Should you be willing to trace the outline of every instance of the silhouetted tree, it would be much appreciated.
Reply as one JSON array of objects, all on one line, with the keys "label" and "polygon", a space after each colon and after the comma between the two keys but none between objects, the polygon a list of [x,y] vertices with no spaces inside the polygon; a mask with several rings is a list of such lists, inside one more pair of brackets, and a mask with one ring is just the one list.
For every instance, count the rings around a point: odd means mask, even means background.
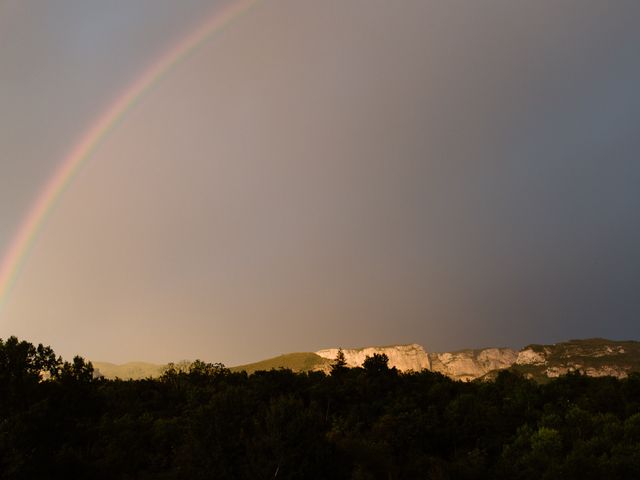
[{"label": "silhouetted tree", "polygon": [[332,363],[330,372],[332,376],[333,375],[339,374],[347,370],[347,364],[345,356],[343,350],[339,348],[335,359]]},{"label": "silhouetted tree", "polygon": [[389,360],[387,354],[381,354],[375,353],[371,356],[367,356],[363,363],[363,367],[365,371],[369,374],[378,374],[376,375],[387,373],[389,370],[388,364]]}]

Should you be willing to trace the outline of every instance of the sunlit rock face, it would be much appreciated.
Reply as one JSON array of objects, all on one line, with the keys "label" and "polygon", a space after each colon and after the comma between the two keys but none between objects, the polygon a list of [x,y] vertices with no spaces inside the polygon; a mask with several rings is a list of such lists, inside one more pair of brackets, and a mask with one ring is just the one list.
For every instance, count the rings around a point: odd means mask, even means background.
[{"label": "sunlit rock face", "polygon": [[515,362],[519,352],[506,348],[489,348],[477,350],[464,350],[456,352],[430,353],[431,371],[439,372],[456,380],[470,381],[483,376],[493,371],[508,368]]},{"label": "sunlit rock face", "polygon": [[546,357],[550,350],[548,349],[542,349],[542,351],[536,351],[530,347],[526,347],[519,352],[515,363],[519,365],[544,365],[546,361]]},{"label": "sunlit rock face", "polygon": [[623,341],[619,342],[603,339],[587,339],[585,340],[573,340],[551,345],[531,345],[524,348],[519,352],[515,368],[531,378],[554,378],[573,372],[579,372],[593,377],[612,376],[624,379],[631,371],[637,371],[640,367],[640,343],[632,341]]},{"label": "sunlit rock face", "polygon": [[[415,344],[384,347],[369,347],[358,349],[342,349],[348,367],[358,367],[362,365],[367,357],[376,354],[386,354],[389,360],[388,367],[394,367],[398,370],[403,372],[410,371],[420,371],[424,369],[430,369],[430,362],[429,357],[422,346]],[[314,353],[320,356],[334,361],[338,352],[338,348],[331,348],[318,351]]]},{"label": "sunlit rock face", "polygon": [[[467,350],[455,352],[433,353],[427,353],[422,346],[415,344],[384,347],[369,347],[357,349],[343,349],[347,366],[352,367],[358,367],[362,365],[367,356],[371,356],[375,353],[388,355],[390,367],[395,367],[400,371],[420,371],[425,369],[438,372],[457,380],[472,380],[483,376],[492,371],[510,367],[516,361],[517,352],[511,349],[503,348],[490,348],[478,350]],[[337,347],[316,352],[319,356],[332,360],[336,358],[338,351]]]},{"label": "sunlit rock face", "polygon": [[[573,372],[580,372],[591,377],[611,376],[623,378],[633,371],[640,371],[640,343],[632,341],[617,342],[603,339],[575,340],[549,345],[530,345],[518,351],[507,348],[470,349],[453,352],[426,353],[423,347],[417,344],[385,347],[372,347],[357,349],[343,349],[348,367],[358,367],[362,365],[367,356],[371,356],[375,353],[388,355],[390,367],[395,367],[401,371],[420,371],[425,369],[441,373],[455,380],[469,381],[477,379],[492,379],[501,370],[510,369],[532,379],[543,381]],[[315,352],[319,356],[331,360],[335,359],[339,349],[333,348]],[[325,365],[317,368],[329,371],[331,366]]]}]

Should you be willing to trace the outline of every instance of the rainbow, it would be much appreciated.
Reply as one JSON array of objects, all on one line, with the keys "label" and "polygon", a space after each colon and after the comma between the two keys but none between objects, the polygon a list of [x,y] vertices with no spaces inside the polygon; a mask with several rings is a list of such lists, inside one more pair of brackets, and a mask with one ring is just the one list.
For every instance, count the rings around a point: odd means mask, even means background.
[{"label": "rainbow", "polygon": [[0,311],[6,303],[7,298],[15,283],[30,251],[49,213],[72,181],[81,167],[90,157],[105,137],[150,88],[154,85],[169,71],[215,33],[227,26],[254,5],[259,0],[235,0],[224,8],[216,9],[202,25],[165,53],[125,90],[94,122],[84,133],[66,156],[39,194],[19,227],[0,264]]}]

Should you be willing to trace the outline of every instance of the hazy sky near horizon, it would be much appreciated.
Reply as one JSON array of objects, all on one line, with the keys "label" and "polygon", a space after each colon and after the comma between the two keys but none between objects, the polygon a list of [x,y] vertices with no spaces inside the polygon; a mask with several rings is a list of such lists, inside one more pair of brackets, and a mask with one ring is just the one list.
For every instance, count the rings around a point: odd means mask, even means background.
[{"label": "hazy sky near horizon", "polygon": [[[415,342],[432,351],[488,346],[511,346],[595,336],[640,340],[640,3],[636,1],[504,1],[261,0],[186,58],[149,90],[100,144],[48,217],[0,316],[0,338],[13,335],[48,344],[65,357],[78,353],[94,360],[163,362],[193,357],[235,365],[291,351]],[[4,255],[35,198],[86,130],[148,67],[225,3],[206,1],[3,0],[0,7],[0,254]]]}]

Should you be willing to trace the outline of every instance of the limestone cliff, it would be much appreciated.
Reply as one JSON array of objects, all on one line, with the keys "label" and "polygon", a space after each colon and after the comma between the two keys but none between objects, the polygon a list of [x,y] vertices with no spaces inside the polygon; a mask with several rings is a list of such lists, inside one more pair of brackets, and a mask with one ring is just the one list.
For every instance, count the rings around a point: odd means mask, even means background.
[{"label": "limestone cliff", "polygon": [[[370,347],[355,349],[343,349],[347,366],[352,367],[358,367],[362,365],[367,356],[371,356],[375,353],[388,355],[390,367],[394,367],[401,371],[419,371],[426,369],[441,373],[454,379],[468,381],[481,377],[492,371],[510,367],[516,361],[517,352],[507,348],[492,348],[473,350],[465,350],[454,352],[426,353],[422,346],[415,344],[383,347]],[[337,347],[316,352],[319,356],[333,361],[336,357],[338,351]]]},{"label": "limestone cliff", "polygon": [[[367,356],[373,356],[373,354],[385,354],[389,359],[388,367],[394,367],[403,372],[410,371],[420,371],[424,369],[430,369],[430,364],[429,357],[422,346],[415,344],[403,345],[384,347],[369,347],[357,349],[342,349],[348,367],[358,367],[362,365]],[[315,352],[318,356],[334,361],[338,352],[338,348],[331,348]]]},{"label": "limestone cliff", "polygon": [[[640,342],[630,341],[619,342],[602,339],[586,339],[547,345],[530,345],[518,351],[507,348],[470,349],[452,352],[426,353],[423,347],[418,344],[383,347],[371,347],[356,349],[343,349],[348,367],[358,367],[362,365],[366,357],[375,353],[386,354],[389,359],[389,366],[394,367],[401,371],[418,371],[426,369],[441,373],[456,380],[468,381],[480,378],[490,379],[495,377],[498,371],[506,369],[521,373],[528,378],[542,381],[576,371],[595,377],[605,376],[626,377],[631,371],[640,371]],[[335,359],[338,348],[320,350],[317,355],[331,361]],[[326,363],[322,368],[328,370]]]},{"label": "limestone cliff", "polygon": [[439,372],[456,380],[460,380],[467,381],[482,377],[492,371],[508,368],[515,362],[518,355],[517,351],[507,348],[489,348],[485,349],[463,350],[455,352],[430,353],[429,357],[431,364],[431,370]]}]

